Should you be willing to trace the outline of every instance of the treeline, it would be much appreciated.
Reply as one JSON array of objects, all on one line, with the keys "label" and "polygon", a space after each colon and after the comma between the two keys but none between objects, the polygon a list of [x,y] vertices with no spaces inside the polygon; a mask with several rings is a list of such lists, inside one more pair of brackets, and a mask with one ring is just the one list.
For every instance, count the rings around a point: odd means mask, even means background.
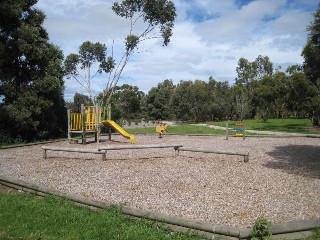
[{"label": "treeline", "polygon": [[[284,71],[280,69],[274,69],[273,64],[267,56],[259,56],[252,62],[244,58],[240,58],[236,69],[237,77],[233,84],[218,81],[212,78],[196,80],[183,80],[175,86],[172,80],[167,79],[151,89],[148,93],[144,93],[135,86],[125,84],[111,89],[114,94],[111,99],[113,119],[117,120],[122,118],[130,120],[143,119],[166,119],[201,122],[228,119],[240,119],[261,117],[261,119],[289,117],[307,117],[311,119],[314,125],[319,125],[320,104],[320,9],[319,6],[314,15],[314,20],[307,28],[309,35],[305,46],[302,52],[304,62],[302,66],[291,66]],[[67,121],[66,107],[78,111],[81,104],[91,105],[92,99],[80,94],[75,94],[73,103],[65,103],[64,96],[64,79],[68,74],[68,69],[61,49],[49,42],[48,32],[42,27],[46,15],[35,7],[37,0],[29,1],[17,0],[1,2],[0,7],[0,145],[16,142],[55,138],[66,135]],[[166,30],[171,30],[172,25],[168,25]],[[84,67],[88,66],[88,62],[84,61]],[[164,37],[170,37],[170,31],[165,31],[169,34]]]},{"label": "treeline", "polygon": [[[287,117],[304,118],[310,118],[316,126],[319,122],[320,104],[319,89],[306,76],[301,66],[294,65],[289,67],[284,71],[274,70],[273,65],[267,56],[258,56],[252,63],[243,57],[239,60],[237,70],[237,77],[235,83],[231,86],[228,81],[220,82],[210,77],[208,81],[200,80],[183,80],[175,86],[172,80],[165,80],[154,87],[145,95],[138,87],[125,84],[116,88],[112,100],[112,118],[117,119],[136,120],[140,119],[157,120],[161,119],[199,122],[208,121],[218,121],[228,119],[260,118],[265,121],[271,118],[283,118]],[[79,107],[81,103],[87,104],[91,102],[88,97],[77,93],[74,98],[76,103],[72,105]]]}]

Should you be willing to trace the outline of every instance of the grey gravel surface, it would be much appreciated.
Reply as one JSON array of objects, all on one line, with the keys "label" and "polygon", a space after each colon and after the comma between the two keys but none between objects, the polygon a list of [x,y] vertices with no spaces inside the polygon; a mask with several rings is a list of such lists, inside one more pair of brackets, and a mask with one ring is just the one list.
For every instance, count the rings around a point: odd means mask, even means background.
[{"label": "grey gravel surface", "polygon": [[[107,161],[101,161],[101,155],[69,152],[48,152],[48,159],[42,159],[42,145],[38,145],[9,149],[0,149],[0,175],[19,179],[42,186],[50,187],[55,189],[96,199],[167,214],[198,219],[214,223],[240,227],[250,226],[259,218],[266,218],[274,223],[286,222],[291,220],[320,218],[320,139],[299,137],[291,138],[255,138],[251,137],[244,140],[240,138],[230,138],[226,140],[221,136],[186,136],[166,135],[161,139],[156,135],[136,135],[137,144],[162,144],[181,143],[186,147],[192,147],[222,151],[249,152],[251,157],[248,163],[243,163],[243,156],[234,156],[211,154],[182,152],[176,157],[173,149],[147,149],[112,151],[107,152]],[[61,142],[45,144],[51,146],[96,149],[100,146],[114,144],[129,144],[128,140],[116,134],[111,142],[106,141],[99,144],[95,143],[84,145]]]}]

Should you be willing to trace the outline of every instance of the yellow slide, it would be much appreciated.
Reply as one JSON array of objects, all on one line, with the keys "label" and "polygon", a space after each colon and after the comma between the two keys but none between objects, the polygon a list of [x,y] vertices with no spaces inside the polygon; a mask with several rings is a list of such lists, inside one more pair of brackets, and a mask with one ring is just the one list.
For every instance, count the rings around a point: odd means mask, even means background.
[{"label": "yellow slide", "polygon": [[117,131],[124,137],[128,139],[129,139],[132,144],[135,144],[136,142],[134,135],[132,135],[128,133],[115,122],[112,120],[106,120],[102,121],[102,124],[106,125],[110,125],[111,126]]}]

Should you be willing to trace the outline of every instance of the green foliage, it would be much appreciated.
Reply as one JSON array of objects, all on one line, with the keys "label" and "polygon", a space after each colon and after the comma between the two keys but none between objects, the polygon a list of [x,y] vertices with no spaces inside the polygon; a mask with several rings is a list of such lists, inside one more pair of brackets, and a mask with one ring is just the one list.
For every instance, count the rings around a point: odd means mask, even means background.
[{"label": "green foliage", "polygon": [[128,52],[133,51],[139,41],[143,41],[151,37],[148,35],[158,28],[161,34],[161,38],[163,39],[163,43],[166,47],[170,41],[170,38],[172,34],[172,29],[174,25],[174,21],[176,16],[176,10],[174,4],[171,0],[153,0],[149,1],[133,0],[122,0],[124,1],[114,3],[112,9],[117,15],[121,17],[130,18],[132,23],[135,23],[141,16],[144,22],[148,25],[143,33],[139,37],[131,34],[127,36],[126,41],[126,48]]},{"label": "green foliage", "polygon": [[314,14],[314,20],[310,24],[307,29],[309,33],[308,39],[306,44],[302,52],[303,58],[304,56],[304,61],[303,68],[308,80],[315,86],[317,92],[313,99],[312,98],[312,103],[308,106],[309,114],[313,121],[313,125],[319,126],[320,113],[320,109],[318,104],[320,95],[320,67],[319,69],[320,63],[320,4],[318,8]]},{"label": "green foliage", "polygon": [[161,83],[159,83],[157,87],[153,87],[148,93],[146,100],[147,107],[148,114],[150,118],[158,120],[161,119],[168,119],[171,113],[170,100],[172,96],[175,89],[175,87],[173,84],[172,80],[165,80]]},{"label": "green foliage", "polygon": [[223,119],[227,116],[231,116],[233,111],[232,102],[232,91],[227,82],[218,82],[210,77],[209,80],[209,84],[203,81],[197,80],[195,82],[189,81],[181,81],[177,86],[172,98],[171,102],[171,106],[175,114],[177,119],[185,121],[190,120],[198,122],[219,119]]},{"label": "green foliage", "polygon": [[314,234],[311,236],[305,239],[310,240],[320,240],[320,229],[319,228],[314,230]]},{"label": "green foliage", "polygon": [[38,138],[42,139],[60,136],[65,130],[66,120],[63,95],[64,90],[62,61],[63,55],[60,49],[49,43],[48,35],[46,31],[42,26],[45,16],[42,12],[33,7],[38,1],[19,1],[4,1],[0,6],[0,94],[2,101],[0,104],[0,112],[1,116],[0,121],[1,131],[11,139],[22,139],[27,141],[31,141]]},{"label": "green foliage", "polygon": [[[96,103],[96,95],[94,91],[91,86],[94,77],[98,75],[109,73],[114,69],[115,65],[114,59],[107,55],[107,47],[103,44],[99,42],[93,43],[89,41],[85,41],[80,45],[78,54],[70,53],[66,58],[64,62],[65,72],[68,78],[72,78],[76,80],[88,93],[93,105],[97,104]],[[103,95],[102,101],[104,97]]]},{"label": "green foliage", "polygon": [[270,232],[271,222],[265,219],[260,219],[256,221],[250,233],[250,239],[253,240],[267,240],[271,238],[272,234],[271,230]]},{"label": "green foliage", "polygon": [[85,95],[79,93],[75,93],[74,97],[73,98],[73,102],[69,102],[67,103],[67,107],[69,110],[70,108],[72,112],[79,113],[81,112],[81,105],[88,106],[92,105],[92,103],[89,97]]},{"label": "green foliage", "polygon": [[[236,79],[235,88],[235,109],[239,119],[241,120],[250,117],[254,117],[256,113],[254,93],[256,87],[259,81],[264,78],[272,76],[273,72],[273,65],[270,60],[268,56],[263,56],[259,55],[252,63],[245,58],[240,58],[238,62],[238,66],[236,69],[238,75]],[[265,111],[260,109],[260,113]],[[264,118],[267,116],[263,116]]]},{"label": "green foliage", "polygon": [[308,38],[307,43],[302,52],[302,54],[304,58],[304,70],[307,76],[311,81],[312,82],[319,87],[320,87],[320,67],[319,69],[320,61],[320,4],[318,8],[315,12],[314,15],[314,19],[310,24],[307,29],[309,33],[309,37]]},{"label": "green foliage", "polygon": [[[128,119],[132,119],[139,118],[141,112],[140,103],[141,99],[143,98],[144,94],[143,92],[139,90],[137,86],[133,86],[126,84],[121,85],[123,86],[117,87],[115,88],[113,97],[111,102],[112,104],[112,115],[113,119],[122,118]],[[114,108],[118,108],[117,109],[119,116],[116,117],[113,113],[114,113]]]},{"label": "green foliage", "polygon": [[[130,20],[130,26],[129,33],[125,38],[125,51],[123,55],[120,59],[112,75],[108,80],[107,85],[103,91],[103,98],[106,98],[108,103],[111,102],[111,98],[113,94],[113,90],[117,85],[123,70],[128,62],[130,57],[138,47],[139,43],[148,40],[156,38],[161,38],[165,47],[169,44],[176,15],[176,10],[173,1],[169,0],[151,0],[147,1],[135,0],[123,0],[118,2],[113,3],[112,9],[118,16],[126,18]],[[138,34],[131,34],[138,31],[142,31]],[[139,28],[137,31],[135,28],[139,23]]]},{"label": "green foliage", "polygon": [[125,44],[126,46],[126,51],[133,51],[135,47],[136,48],[137,46],[139,41],[139,37],[134,35],[128,35],[126,38]]},{"label": "green foliage", "polygon": [[106,210],[96,212],[92,211],[88,208],[75,206],[72,202],[58,197],[48,197],[39,199],[32,195],[24,194],[11,195],[0,193],[0,239],[202,239],[192,234],[174,233],[168,231],[153,222],[145,220],[134,220],[122,214],[120,209],[116,207]]}]

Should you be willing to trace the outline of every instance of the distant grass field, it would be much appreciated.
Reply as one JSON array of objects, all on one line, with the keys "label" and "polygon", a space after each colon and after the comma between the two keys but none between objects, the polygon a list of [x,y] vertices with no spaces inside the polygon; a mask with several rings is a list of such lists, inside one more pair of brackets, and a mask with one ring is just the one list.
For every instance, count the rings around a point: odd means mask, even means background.
[{"label": "distant grass field", "polygon": [[[189,124],[182,124],[178,126],[168,126],[167,131],[167,133],[176,134],[212,134],[221,135],[225,134],[225,130],[217,130],[213,129],[203,126],[197,126]],[[125,130],[132,134],[139,133],[156,133],[155,129],[153,126],[152,128],[148,127],[149,128],[135,128],[127,129]]]},{"label": "distant grass field", "polygon": [[[246,129],[254,130],[267,131],[285,132],[294,133],[316,134],[320,134],[320,128],[316,129],[312,128],[312,125],[310,120],[306,119],[271,119],[266,122],[261,121],[263,120],[257,119],[253,119],[255,120],[244,120],[243,122],[245,125]],[[211,124],[219,126],[225,126],[227,121],[222,121],[224,122],[208,122],[208,124]],[[231,125],[231,126],[240,121],[229,121],[229,125]]]},{"label": "distant grass field", "polygon": [[127,216],[123,215],[119,209],[115,208],[108,210],[103,210],[96,212],[90,210],[89,208],[76,206],[73,202],[59,197],[53,197],[39,198],[29,194],[18,194],[14,195],[0,192],[0,239],[26,239],[30,240],[47,239],[93,239],[97,240],[114,239],[152,239],[156,240],[161,239],[191,239],[204,239],[191,233],[174,233],[166,230],[158,224],[156,225],[153,221],[131,219]]},{"label": "distant grass field", "polygon": [[[320,128],[312,128],[311,120],[305,119],[271,119],[266,122],[258,119],[252,120],[244,120],[245,128],[249,130],[267,131],[284,132],[293,133],[316,134],[320,134]],[[167,129],[167,133],[178,134],[207,134],[224,135],[226,130],[218,130],[206,127],[207,126],[197,126],[189,124],[184,124],[177,126],[169,126]],[[154,127],[149,128],[138,128],[126,129],[128,132],[133,134],[138,133],[156,133]],[[206,124],[220,126],[225,128],[227,121],[223,121],[221,122],[206,122]],[[233,127],[236,123],[241,121],[228,121],[229,127]],[[248,135],[255,135],[250,133],[245,133]]]}]

